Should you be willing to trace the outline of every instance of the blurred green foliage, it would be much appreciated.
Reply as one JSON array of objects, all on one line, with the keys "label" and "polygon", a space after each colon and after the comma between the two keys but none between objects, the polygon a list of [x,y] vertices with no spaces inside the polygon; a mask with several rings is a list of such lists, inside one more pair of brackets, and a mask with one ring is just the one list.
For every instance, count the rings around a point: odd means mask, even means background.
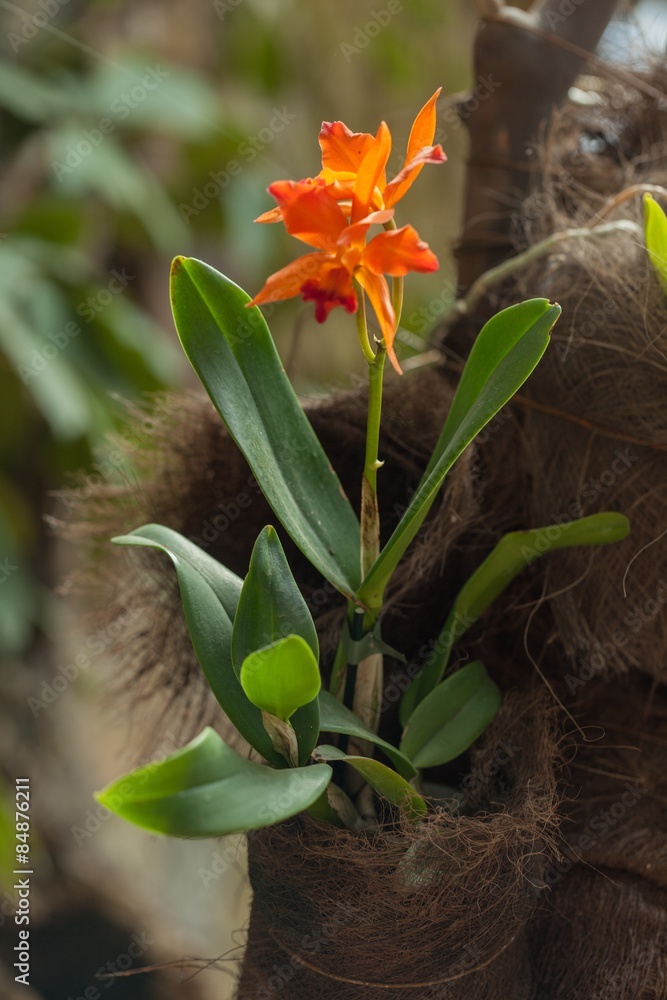
[{"label": "blurred green foliage", "polygon": [[[54,506],[46,492],[62,485],[70,471],[88,465],[107,432],[123,418],[119,398],[137,399],[164,386],[182,386],[192,378],[177,348],[167,307],[168,260],[180,252],[203,257],[250,291],[259,289],[267,274],[292,259],[299,247],[278,227],[253,226],[252,220],[272,203],[264,188],[274,179],[313,175],[320,168],[317,135],[322,120],[342,119],[354,130],[374,131],[384,117],[395,135],[390,168],[399,169],[414,113],[440,84],[450,94],[469,84],[469,57],[473,12],[464,0],[445,4],[432,0],[346,3],[329,0],[200,0],[196,2],[33,0],[18,5],[0,0],[0,382],[0,568],[6,558],[7,579],[0,582],[0,649],[16,653],[28,643],[36,623],[49,632],[49,544],[40,517]],[[460,187],[462,134],[450,120],[438,137],[454,161],[441,172],[425,170],[398,221],[412,221],[441,257],[443,268],[435,278],[408,281],[404,337],[423,332],[452,295],[447,253],[459,220],[451,206]],[[298,381],[302,388],[333,380],[361,368],[347,317],[334,314],[325,328],[316,325],[311,310],[296,302],[269,309],[273,331],[284,355],[299,327]]]}]

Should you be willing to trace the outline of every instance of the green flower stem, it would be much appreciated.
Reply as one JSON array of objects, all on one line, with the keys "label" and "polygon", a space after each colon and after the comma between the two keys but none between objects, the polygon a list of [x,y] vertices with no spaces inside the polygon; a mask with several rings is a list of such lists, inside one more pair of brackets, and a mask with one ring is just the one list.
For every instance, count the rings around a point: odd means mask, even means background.
[{"label": "green flower stem", "polygon": [[366,313],[365,298],[365,293],[355,280],[354,284],[356,289],[358,300],[358,307],[355,315],[357,330],[362,351],[369,365],[374,363],[375,359],[375,355],[371,346],[369,338]]}]

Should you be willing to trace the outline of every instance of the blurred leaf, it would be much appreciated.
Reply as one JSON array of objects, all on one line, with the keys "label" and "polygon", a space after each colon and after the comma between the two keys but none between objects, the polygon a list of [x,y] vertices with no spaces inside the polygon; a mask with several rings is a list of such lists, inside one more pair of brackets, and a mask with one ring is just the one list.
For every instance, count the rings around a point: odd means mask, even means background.
[{"label": "blurred leaf", "polygon": [[89,192],[98,194],[114,208],[132,212],[139,220],[157,248],[168,254],[172,254],[174,246],[190,244],[190,232],[163,187],[143,164],[134,159],[114,134],[104,135],[98,146],[93,146],[82,131],[69,126],[56,129],[50,134],[49,141],[51,161],[50,167],[54,185],[59,185],[64,196],[78,198]]},{"label": "blurred leaf", "polygon": [[382,763],[371,758],[346,754],[334,746],[323,745],[316,748],[314,757],[325,762],[342,761],[353,767],[378,793],[403,810],[413,819],[418,819],[426,815],[428,811],[425,801],[405,779]]},{"label": "blurred leaf", "polygon": [[484,732],[497,713],[501,703],[500,691],[488,675],[482,661],[474,661],[447,678],[427,695],[411,715],[400,745],[401,751],[419,768],[437,766],[453,760],[470,747],[475,740]]},{"label": "blurred leaf", "polygon": [[131,53],[124,58],[122,67],[98,64],[95,72],[85,81],[92,103],[101,116],[108,116],[117,129],[155,130],[187,140],[201,139],[216,131],[227,132],[221,125],[221,109],[219,96],[203,76],[151,56],[144,61]]},{"label": "blurred leaf", "polygon": [[258,308],[246,309],[250,296],[212,268],[194,259],[176,258],[172,267],[172,303],[177,329],[186,353],[280,521],[306,557],[333,584],[347,596],[352,596],[359,579],[360,547],[358,520],[288,381],[265,322]]},{"label": "blurred leaf", "polygon": [[90,424],[90,412],[86,390],[72,371],[66,359],[53,342],[39,340],[31,327],[27,325],[9,300],[0,298],[0,346],[12,362],[36,405],[47,421],[55,437],[64,440],[73,439],[88,432]]},{"label": "blurred leaf", "polygon": [[0,105],[6,108],[19,118],[34,122],[47,122],[58,116],[71,111],[75,98],[72,92],[53,81],[38,76],[21,67],[7,61],[0,60]]},{"label": "blurred leaf", "polygon": [[189,744],[164,760],[138,769],[112,783],[96,796],[97,801],[125,819],[154,833],[180,837],[215,837],[262,828],[282,821],[306,809],[318,799],[331,779],[331,768],[324,764],[292,769],[278,770],[245,760],[237,754],[211,728],[207,728]]}]

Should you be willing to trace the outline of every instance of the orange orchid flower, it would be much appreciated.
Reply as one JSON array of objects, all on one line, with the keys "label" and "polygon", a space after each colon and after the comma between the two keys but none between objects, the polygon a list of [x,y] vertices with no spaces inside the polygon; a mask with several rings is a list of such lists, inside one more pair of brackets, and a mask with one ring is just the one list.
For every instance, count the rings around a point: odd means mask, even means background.
[{"label": "orange orchid flower", "polygon": [[352,224],[323,179],[319,183],[282,181],[272,184],[268,190],[276,198],[287,232],[314,248],[315,252],[304,255],[272,275],[249,305],[287,299],[300,294],[304,300],[316,302],[315,318],[323,323],[333,308],[341,306],[350,313],[357,311],[358,301],[353,279],[365,290],[377,316],[389,359],[396,370],[402,373],[393,346],[397,321],[385,275],[401,277],[410,271],[431,272],[438,268],[437,258],[410,225],[380,233],[366,243],[366,235],[371,225],[387,223],[393,216],[393,209],[375,210]]},{"label": "orange orchid flower", "polygon": [[440,145],[433,145],[439,88],[417,115],[410,133],[403,169],[388,183],[385,172],[391,149],[391,135],[385,122],[381,123],[376,135],[352,132],[341,122],[323,123],[319,138],[322,155],[322,170],[316,178],[275,182],[268,189],[279,204],[259,217],[256,222],[284,222],[289,233],[315,249],[269,277],[251,305],[286,299],[300,294],[304,300],[316,302],[315,318],[323,323],[333,308],[341,306],[353,314],[359,308],[355,281],[367,295],[376,314],[391,364],[401,373],[394,349],[397,320],[385,274],[398,279],[410,271],[429,272],[437,269],[439,261],[411,226],[386,231],[365,242],[370,225],[388,223],[393,217],[395,204],[405,195],[426,163],[441,163],[447,159]]},{"label": "orange orchid flower", "polygon": [[[382,122],[375,137],[368,133],[353,133],[341,122],[323,122],[318,141],[322,152],[322,169],[317,178],[309,178],[301,182],[316,187],[324,181],[331,194],[339,201],[350,204],[347,210],[352,222],[362,218],[370,211],[393,207],[407,192],[425,164],[446,162],[447,157],[440,145],[432,145],[436,127],[436,104],[442,88],[438,88],[416,117],[409,136],[407,152],[402,169],[394,179],[387,184],[385,171],[391,148],[391,136],[387,124]],[[282,211],[279,205],[260,216],[256,222],[277,222],[282,220]]]}]

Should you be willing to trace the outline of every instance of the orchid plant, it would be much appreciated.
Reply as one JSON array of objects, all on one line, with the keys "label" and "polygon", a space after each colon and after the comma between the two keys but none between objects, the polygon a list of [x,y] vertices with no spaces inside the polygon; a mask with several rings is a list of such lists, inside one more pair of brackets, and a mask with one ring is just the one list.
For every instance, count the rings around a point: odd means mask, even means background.
[{"label": "orchid plant", "polygon": [[[310,563],[348,602],[328,692],[323,687],[317,631],[273,526],[266,526],[257,538],[244,580],[172,529],[151,523],[115,540],[116,544],[160,549],[171,559],[179,582],[185,618],[199,663],[221,708],[255,754],[240,756],[210,727],[169,758],[131,772],[97,794],[101,804],[152,832],[187,837],[216,836],[261,828],[306,810],[319,819],[358,830],[375,819],[362,805],[372,789],[417,823],[429,814],[420,772],[453,760],[478,739],[498,711],[501,694],[480,660],[451,671],[452,647],[526,566],[548,551],[573,545],[598,545],[625,537],[629,525],[624,517],[608,512],[561,525],[557,533],[538,529],[505,535],[461,589],[426,660],[417,666],[401,705],[402,739],[397,747],[378,736],[384,655],[403,657],[383,643],[381,629],[386,589],[457,459],[524,383],[545,352],[561,307],[539,298],[512,305],[492,318],[482,329],[470,353],[442,432],[421,480],[389,539],[381,540],[378,497],[382,466],[379,449],[385,359],[401,374],[396,348],[405,274],[436,270],[437,259],[412,226],[395,227],[395,207],[427,164],[445,163],[443,148],[434,144],[438,90],[415,117],[402,170],[386,182],[392,135],[384,121],[375,135],[351,132],[342,122],[324,123],[319,136],[323,169],[314,179],[274,182],[268,190],[278,204],[256,221],[279,224],[312,250],[271,276],[254,299],[204,262],[178,257],[173,264],[171,282],[172,309],[182,346],[280,523]],[[339,306],[352,314],[369,374],[366,448],[358,519],[290,384],[258,306],[298,295],[315,303],[315,318],[322,323]],[[369,333],[366,301],[377,317],[378,336]]]}]

